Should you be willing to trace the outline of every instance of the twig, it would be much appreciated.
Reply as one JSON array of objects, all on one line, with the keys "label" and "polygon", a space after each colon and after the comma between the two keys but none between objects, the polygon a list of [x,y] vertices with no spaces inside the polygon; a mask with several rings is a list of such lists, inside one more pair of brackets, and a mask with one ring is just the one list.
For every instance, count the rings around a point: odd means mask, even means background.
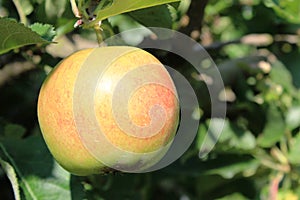
[{"label": "twig", "polygon": [[289,173],[291,169],[289,168],[291,167],[287,164],[281,164],[274,161],[273,157],[266,153],[264,149],[257,149],[253,152],[253,156],[258,160],[259,160],[262,165],[271,169],[282,172],[283,173]]},{"label": "twig", "polygon": [[207,50],[214,50],[223,48],[225,46],[233,44],[244,44],[256,46],[268,46],[275,42],[286,42],[292,44],[296,44],[300,43],[300,37],[297,35],[293,35],[289,34],[285,35],[281,34],[275,35],[273,36],[269,34],[248,34],[239,39],[223,42],[216,42],[209,45],[203,47]]},{"label": "twig", "polygon": [[4,85],[7,82],[20,75],[21,74],[31,70],[35,68],[37,66],[33,63],[28,61],[24,62],[15,62],[8,64],[5,66],[0,71],[0,87]]},{"label": "twig", "polygon": [[204,46],[205,49],[208,50],[217,50],[222,48],[228,45],[234,44],[238,44],[241,43],[241,40],[239,39],[230,41],[222,42],[215,42],[209,45]]},{"label": "twig", "polygon": [[26,27],[27,25],[27,20],[26,15],[23,10],[19,0],[13,0],[13,2],[16,8],[20,18],[20,22],[24,24]]},{"label": "twig", "polygon": [[81,15],[77,6],[76,1],[77,0],[70,0],[71,5],[73,14],[76,16],[74,17],[81,18]]},{"label": "twig", "polygon": [[[193,31],[194,32],[198,32],[200,33],[201,31],[205,8],[208,2],[208,0],[194,0],[190,2],[192,3],[191,4],[187,13],[188,18],[190,19],[188,25],[184,27],[181,28],[180,31],[181,32],[187,35],[192,36]],[[192,38],[198,41],[200,40],[200,37],[198,38]]]}]

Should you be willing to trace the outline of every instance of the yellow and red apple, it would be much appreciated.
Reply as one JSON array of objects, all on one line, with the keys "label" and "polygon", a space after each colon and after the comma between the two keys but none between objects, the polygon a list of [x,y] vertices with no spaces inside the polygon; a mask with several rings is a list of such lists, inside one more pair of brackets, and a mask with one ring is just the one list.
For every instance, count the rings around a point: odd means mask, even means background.
[{"label": "yellow and red apple", "polygon": [[[179,117],[179,106],[175,87],[171,78],[164,66],[152,55],[144,50],[133,47],[114,46],[110,47],[92,48],[79,51],[66,58],[55,67],[45,80],[40,91],[38,102],[38,119],[43,136],[50,151],[59,164],[72,173],[78,175],[85,175],[101,173],[108,168],[114,168],[118,169],[118,165],[126,165],[127,170],[144,162],[144,167],[150,167],[160,160],[166,151],[158,151],[164,147],[168,147],[175,135]],[[125,89],[127,84],[135,88],[129,95]],[[160,112],[150,112],[155,106],[159,106]],[[154,127],[152,123],[157,123],[163,121],[159,126]]]}]

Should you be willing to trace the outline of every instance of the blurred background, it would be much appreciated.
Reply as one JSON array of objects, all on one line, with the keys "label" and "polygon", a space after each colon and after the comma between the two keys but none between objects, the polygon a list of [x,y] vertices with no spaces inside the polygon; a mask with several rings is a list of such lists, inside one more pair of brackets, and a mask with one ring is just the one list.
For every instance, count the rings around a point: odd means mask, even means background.
[{"label": "blurred background", "polygon": [[[65,0],[28,0],[20,1],[0,0],[0,17],[15,18],[18,22],[23,15],[22,21],[33,30],[39,26],[45,27],[43,37],[55,43],[40,45],[31,45],[18,48],[0,55],[0,199],[6,200],[15,199],[14,194],[19,192],[21,199],[96,199],[178,199],[182,200],[211,199],[235,199],[296,200],[300,198],[300,81],[300,0],[182,0],[178,3],[149,8],[111,17],[102,22],[103,34],[104,39],[133,28],[141,28],[135,35],[122,34],[123,44],[134,45],[153,39],[155,34],[145,27],[151,26],[174,29],[191,37],[205,48],[218,66],[225,84],[225,89],[219,99],[227,102],[227,117],[223,120],[210,118],[210,101],[204,81],[185,60],[171,53],[153,50],[149,51],[162,61],[161,62],[177,69],[188,79],[197,94],[200,106],[194,110],[194,117],[200,121],[197,137],[194,142],[181,158],[171,165],[161,170],[143,174],[116,173],[83,177],[77,177],[69,174],[58,166],[47,149],[41,135],[38,123],[36,110],[38,93],[44,79],[54,66],[65,57],[80,49],[98,46],[94,30],[73,27],[77,19],[73,15],[69,1]],[[226,124],[214,149],[204,158],[199,158],[199,149],[208,130],[213,135],[215,129],[222,123]],[[4,27],[0,27],[0,34],[4,34]]]}]

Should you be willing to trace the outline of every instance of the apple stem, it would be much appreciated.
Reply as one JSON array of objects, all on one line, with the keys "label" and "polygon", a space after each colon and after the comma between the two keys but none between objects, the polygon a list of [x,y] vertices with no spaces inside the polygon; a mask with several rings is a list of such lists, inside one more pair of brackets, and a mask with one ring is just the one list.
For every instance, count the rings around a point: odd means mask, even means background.
[{"label": "apple stem", "polygon": [[99,47],[104,46],[105,46],[103,41],[103,37],[102,35],[103,29],[101,27],[101,21],[98,21],[100,22],[96,24],[95,23],[94,28],[96,35]]}]

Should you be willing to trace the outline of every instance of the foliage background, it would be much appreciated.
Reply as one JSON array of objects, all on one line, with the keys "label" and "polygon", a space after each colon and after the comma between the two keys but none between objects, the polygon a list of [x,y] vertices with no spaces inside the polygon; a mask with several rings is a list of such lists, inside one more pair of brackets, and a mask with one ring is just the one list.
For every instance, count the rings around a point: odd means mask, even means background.
[{"label": "foliage background", "polygon": [[[84,48],[97,46],[95,33],[91,29],[72,28],[76,21],[68,0],[29,0],[19,1],[1,0],[0,5],[0,16],[8,19],[0,18],[0,125],[0,199],[142,199],[282,199],[295,200],[300,198],[299,174],[300,170],[300,98],[299,94],[300,82],[300,1],[296,0],[182,0],[179,4],[163,5],[111,17],[103,21],[103,38],[132,28],[152,26],[171,28],[187,34],[203,45],[218,65],[226,86],[225,90],[228,107],[224,130],[216,146],[204,160],[198,157],[200,147],[210,121],[213,125],[209,133],[214,134],[214,126],[218,126],[222,121],[209,118],[209,100],[204,83],[185,61],[171,54],[164,52],[152,51],[163,63],[174,67],[187,77],[197,93],[201,107],[195,110],[195,118],[200,118],[198,136],[193,144],[180,160],[162,170],[145,174],[113,174],[78,177],[71,175],[60,167],[53,159],[42,139],[37,120],[36,106],[39,89],[47,74],[60,60],[75,51]],[[136,44],[150,37],[149,31],[145,28],[133,36],[123,35],[124,41],[130,44]],[[25,23],[26,28],[17,21]]]}]

